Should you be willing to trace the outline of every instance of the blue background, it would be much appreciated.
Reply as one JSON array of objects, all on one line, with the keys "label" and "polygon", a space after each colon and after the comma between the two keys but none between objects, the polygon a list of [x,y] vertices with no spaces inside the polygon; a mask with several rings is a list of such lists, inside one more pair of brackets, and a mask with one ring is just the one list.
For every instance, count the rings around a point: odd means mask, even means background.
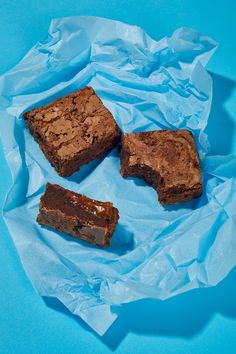
[{"label": "blue background", "polygon": [[[34,291],[23,270],[5,225],[0,216],[0,353],[50,353],[109,353],[113,352],[125,354],[168,353],[202,353],[236,353],[236,269],[227,278],[215,288],[193,291],[164,302],[151,300],[145,300],[124,306],[120,317],[102,338],[98,337],[80,319],[70,315],[62,305],[52,300],[44,302]],[[193,27],[211,36],[221,44],[208,66],[214,81],[214,98],[208,128],[208,132],[211,145],[211,154],[226,154],[236,151],[236,40],[236,2],[227,0],[223,1],[200,0],[196,1],[178,0],[78,0],[17,0],[0,0],[0,75],[16,64],[34,43],[45,36],[51,18],[73,15],[95,15],[119,20],[140,26],[157,40],[180,26]],[[10,175],[0,146],[0,210],[10,182]]]}]

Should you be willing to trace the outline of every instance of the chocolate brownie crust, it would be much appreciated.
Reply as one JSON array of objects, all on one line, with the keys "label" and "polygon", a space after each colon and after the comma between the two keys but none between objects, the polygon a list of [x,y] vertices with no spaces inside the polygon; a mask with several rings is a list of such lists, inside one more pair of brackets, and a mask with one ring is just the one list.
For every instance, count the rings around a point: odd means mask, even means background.
[{"label": "chocolate brownie crust", "polygon": [[63,188],[58,185],[48,183],[44,194],[41,198],[39,212],[37,219],[37,222],[41,225],[49,226],[60,231],[71,235],[82,240],[102,246],[108,246],[113,233],[114,232],[118,222],[119,216],[118,210],[109,202],[102,202],[91,199],[85,196],[68,190]]},{"label": "chocolate brownie crust", "polygon": [[128,134],[124,134],[121,146],[121,174],[124,178],[129,176],[142,178],[148,183],[152,185],[158,192],[159,201],[163,205],[176,203],[190,200],[201,195],[202,187],[199,159],[192,134],[187,130],[179,130],[175,131],[163,130],[155,131]]},{"label": "chocolate brownie crust", "polygon": [[69,176],[79,169],[83,165],[91,161],[100,157],[105,153],[112,149],[120,140],[120,131],[110,111],[105,107],[100,99],[91,87],[86,87],[63,97],[58,99],[47,105],[37,108],[25,113],[23,117],[27,120],[27,125],[32,135],[39,144],[41,149],[49,161],[61,176]]}]

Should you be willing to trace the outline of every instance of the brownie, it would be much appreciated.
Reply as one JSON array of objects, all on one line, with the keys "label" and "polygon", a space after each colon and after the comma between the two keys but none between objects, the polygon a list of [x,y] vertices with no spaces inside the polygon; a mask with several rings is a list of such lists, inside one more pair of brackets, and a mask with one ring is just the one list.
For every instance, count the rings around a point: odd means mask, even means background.
[{"label": "brownie", "polygon": [[188,201],[201,195],[202,191],[202,186],[199,159],[192,133],[187,130],[178,130],[174,131],[166,130],[153,131],[136,133],[131,134],[125,133],[121,143],[121,175],[124,177],[135,177],[142,178],[157,190],[160,203],[165,205]]},{"label": "brownie", "polygon": [[81,166],[102,156],[116,145],[120,139],[120,130],[109,110],[105,107],[100,99],[91,87],[86,87],[68,95],[58,99],[42,107],[33,109],[22,116],[27,120],[27,125],[31,133],[44,153],[46,157],[60,175],[65,177],[70,175],[79,170]]},{"label": "brownie", "polygon": [[37,222],[41,225],[48,226],[60,231],[71,235],[82,240],[101,246],[109,246],[112,235],[117,225],[119,217],[118,210],[109,202],[103,202],[97,201],[63,188],[56,184],[47,183],[45,192],[41,198]]}]

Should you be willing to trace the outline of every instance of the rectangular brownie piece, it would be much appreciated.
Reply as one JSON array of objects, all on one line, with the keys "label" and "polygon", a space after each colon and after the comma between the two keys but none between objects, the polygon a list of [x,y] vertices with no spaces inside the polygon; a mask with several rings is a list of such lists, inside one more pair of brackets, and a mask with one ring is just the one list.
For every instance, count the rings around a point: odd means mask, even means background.
[{"label": "rectangular brownie piece", "polygon": [[178,130],[174,131],[168,130],[161,130],[157,131],[152,131],[129,134],[125,133],[121,143],[121,175],[124,177],[138,177],[143,179],[157,190],[160,203],[165,205],[188,201],[201,195],[202,191],[202,184],[198,154],[196,148],[193,137],[191,132],[187,130]]},{"label": "rectangular brownie piece", "polygon": [[41,225],[48,226],[60,231],[71,235],[82,240],[101,246],[109,246],[112,235],[117,225],[119,217],[118,210],[109,202],[102,202],[91,199],[83,195],[70,191],[59,186],[59,185],[47,183],[45,192],[41,198],[37,222]]},{"label": "rectangular brownie piece", "polygon": [[86,87],[68,95],[58,99],[42,107],[33,109],[22,116],[27,120],[27,126],[47,158],[61,176],[69,176],[80,169],[81,166],[102,156],[116,145],[120,139],[120,130],[109,110],[105,107],[100,99],[91,87]]}]

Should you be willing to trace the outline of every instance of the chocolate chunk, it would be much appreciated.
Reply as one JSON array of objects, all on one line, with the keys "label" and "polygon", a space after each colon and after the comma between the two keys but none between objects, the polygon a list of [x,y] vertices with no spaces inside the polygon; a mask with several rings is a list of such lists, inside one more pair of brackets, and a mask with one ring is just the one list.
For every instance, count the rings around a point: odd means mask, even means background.
[{"label": "chocolate chunk", "polygon": [[109,246],[112,235],[117,225],[119,217],[118,210],[109,202],[102,202],[91,199],[83,195],[70,191],[59,186],[59,185],[47,183],[45,192],[41,198],[37,222],[42,225],[48,226],[88,242],[102,246]]},{"label": "chocolate chunk", "polygon": [[124,177],[137,177],[142,178],[156,189],[158,193],[159,200],[162,205],[173,204],[188,201],[201,195],[202,191],[202,185],[198,154],[196,148],[192,134],[187,130],[178,130],[174,131],[166,130],[154,131],[129,134],[125,133],[121,145],[121,175]]},{"label": "chocolate chunk", "polygon": [[116,145],[120,139],[120,131],[110,111],[105,107],[100,99],[91,87],[87,87],[60,98],[45,106],[33,109],[23,115],[27,122],[30,131],[49,161],[61,176],[69,176],[80,169],[81,166],[102,156]]}]

